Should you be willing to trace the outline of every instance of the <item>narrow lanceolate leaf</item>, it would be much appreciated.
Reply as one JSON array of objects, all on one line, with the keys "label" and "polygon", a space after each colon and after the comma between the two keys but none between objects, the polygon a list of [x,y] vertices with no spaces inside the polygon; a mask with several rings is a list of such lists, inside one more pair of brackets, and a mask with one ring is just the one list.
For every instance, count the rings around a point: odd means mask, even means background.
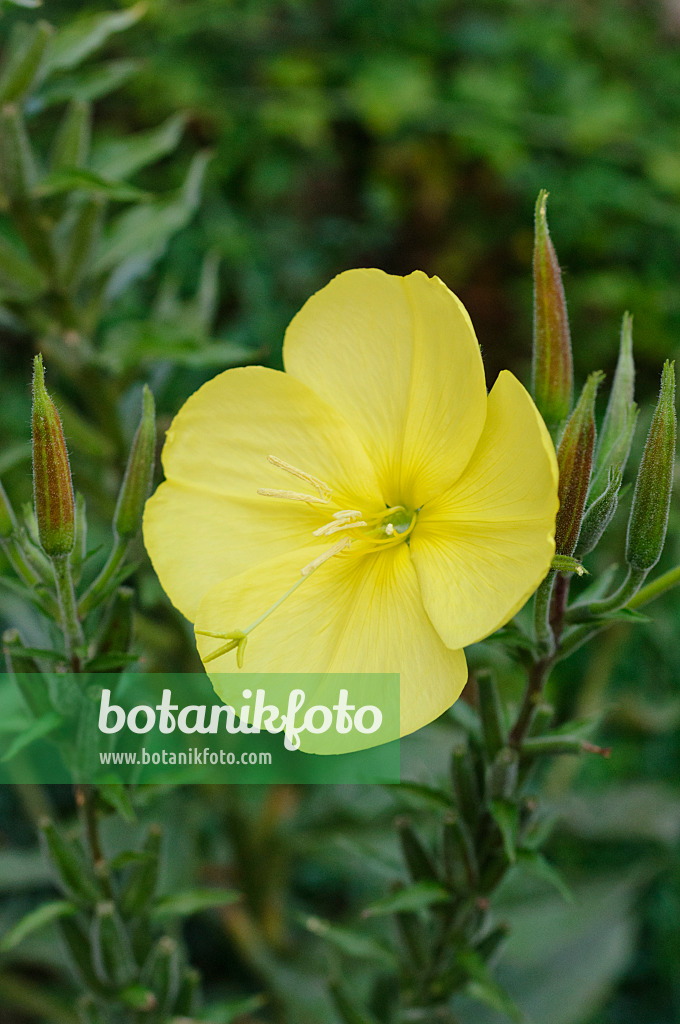
[{"label": "narrow lanceolate leaf", "polygon": [[34,187],[37,179],[37,173],[34,158],[21,113],[14,104],[6,104],[0,113],[0,186],[9,202],[26,199]]},{"label": "narrow lanceolate leaf", "polygon": [[53,171],[71,168],[80,168],[84,166],[87,160],[90,145],[92,114],[91,106],[88,102],[76,99],[70,103],[61,122],[54,140],[51,156],[51,167]]},{"label": "narrow lanceolate leaf", "polygon": [[80,205],[73,221],[62,255],[61,277],[66,287],[72,291],[76,289],[84,275],[97,244],[101,233],[105,200],[100,197],[87,197]]},{"label": "narrow lanceolate leaf", "polygon": [[7,952],[13,949],[25,938],[37,930],[41,930],[52,922],[62,917],[76,914],[76,908],[72,903],[62,900],[45,902],[25,916],[4,935],[0,944],[0,951]]},{"label": "narrow lanceolate leaf", "polygon": [[1,483],[0,484],[0,538],[6,539],[12,536],[16,529],[16,522],[13,510],[8,497]]},{"label": "narrow lanceolate leaf", "polygon": [[54,39],[50,54],[49,64],[50,70],[61,70],[77,66],[105,43],[110,36],[131,26],[142,17],[147,8],[145,3],[138,3],[133,6],[121,11],[90,14],[85,14],[70,23],[58,32]]},{"label": "narrow lanceolate leaf", "polygon": [[603,377],[602,372],[597,371],[589,376],[575,409],[568,421],[558,447],[557,454],[559,473],[559,496],[560,504],[556,524],[556,548],[558,554],[573,556],[578,539],[590,482],[593,454],[596,435],[594,408],[597,389]]},{"label": "narrow lanceolate leaf", "polygon": [[133,441],[114,516],[114,529],[120,539],[132,539],[140,529],[144,507],[150,491],[154,466],[155,444],[155,412],[153,396],[149,388],[145,385],[143,396],[143,408],[141,420]]},{"label": "narrow lanceolate leaf", "polygon": [[18,100],[28,93],[40,78],[44,69],[46,48],[53,31],[53,27],[44,21],[40,21],[20,39],[14,36],[12,37],[4,66],[0,75],[0,104]]},{"label": "narrow lanceolate leaf", "polygon": [[424,880],[399,888],[389,895],[375,902],[365,909],[362,914],[363,917],[382,916],[404,911],[419,911],[439,903],[446,902],[450,899],[450,895],[444,887],[433,881]]},{"label": "narrow lanceolate leaf", "polygon": [[611,391],[596,451],[591,488],[591,498],[597,497],[607,487],[609,470],[618,465],[622,473],[625,469],[637,416],[637,407],[634,402],[635,370],[632,343],[632,316],[627,312],[623,319],[618,360]]},{"label": "narrow lanceolate leaf", "polygon": [[675,378],[674,363],[666,361],[663,369],[660,393],[648,435],[637,477],[628,527],[626,554],[626,560],[633,570],[650,570],[659,560],[665,541],[673,480],[677,423],[675,404]]},{"label": "narrow lanceolate leaf", "polygon": [[74,496],[69,462],[60,418],[54,403],[45,389],[42,357],[37,355],[34,364],[32,426],[33,436],[33,472],[35,508],[41,545],[49,556],[67,555],[73,548],[75,532],[75,517]]},{"label": "narrow lanceolate leaf", "polygon": [[34,299],[45,289],[46,283],[43,275],[26,256],[4,237],[0,236],[0,287],[6,297],[15,297],[26,300]]},{"label": "narrow lanceolate leaf", "polygon": [[556,425],[566,418],[571,407],[573,384],[572,353],[566,303],[558,261],[549,233],[546,214],[547,191],[541,189],[536,206],[533,268],[534,276],[534,324],[532,370],[533,394],[539,410],[549,425]]}]

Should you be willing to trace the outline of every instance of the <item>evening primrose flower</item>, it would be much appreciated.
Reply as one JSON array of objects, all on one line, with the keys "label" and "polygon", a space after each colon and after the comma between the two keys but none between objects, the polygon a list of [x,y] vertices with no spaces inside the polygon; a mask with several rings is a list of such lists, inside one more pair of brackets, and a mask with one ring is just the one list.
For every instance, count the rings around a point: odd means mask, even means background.
[{"label": "evening primrose flower", "polygon": [[468,677],[463,649],[498,629],[520,609],[547,573],[553,556],[558,471],[552,442],[530,395],[511,373],[502,371],[488,396],[479,346],[466,309],[439,279],[417,272],[403,278],[368,269],[346,271],[307,301],[286,332],[283,355],[286,373],[258,366],[228,370],[202,386],[183,406],[169,430],[162,457],[166,480],[145,506],[144,539],[161,583],[175,605],[195,624],[199,652],[220,696],[235,704],[240,667],[253,673],[400,673],[401,735],[410,733],[437,717],[457,699]]}]

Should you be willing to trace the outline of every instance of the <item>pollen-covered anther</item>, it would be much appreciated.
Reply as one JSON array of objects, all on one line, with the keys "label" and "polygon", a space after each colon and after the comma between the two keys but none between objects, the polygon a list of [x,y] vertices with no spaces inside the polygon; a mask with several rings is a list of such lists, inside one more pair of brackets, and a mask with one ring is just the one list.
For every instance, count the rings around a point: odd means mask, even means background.
[{"label": "pollen-covered anther", "polygon": [[318,493],[314,495],[293,491],[265,488],[257,489],[259,495],[316,503],[329,504],[333,493],[327,483],[287,463],[276,456],[269,455],[268,462],[310,485]]},{"label": "pollen-covered anther", "polygon": [[361,512],[357,510],[345,510],[334,513],[331,522],[327,523],[313,531],[313,535],[318,537],[323,536],[329,536],[344,530],[357,528],[366,527],[367,523],[363,520]]},{"label": "pollen-covered anther", "polygon": [[338,541],[330,548],[309,563],[301,569],[301,576],[304,578],[308,576],[333,556],[337,555],[350,546],[351,542],[350,538],[343,538]]}]

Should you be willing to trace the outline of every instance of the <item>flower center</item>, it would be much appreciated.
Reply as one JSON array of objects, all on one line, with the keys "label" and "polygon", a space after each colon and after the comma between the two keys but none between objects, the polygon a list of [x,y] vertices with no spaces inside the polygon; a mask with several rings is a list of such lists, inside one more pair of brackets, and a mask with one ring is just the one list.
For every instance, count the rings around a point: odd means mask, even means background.
[{"label": "flower center", "polygon": [[360,509],[341,509],[333,499],[332,489],[322,480],[271,455],[267,461],[303,482],[307,490],[295,490],[260,488],[257,493],[264,497],[302,502],[310,506],[326,506],[331,513],[328,521],[312,531],[314,537],[337,537],[333,544],[301,569],[299,579],[266,611],[247,628],[224,633],[196,630],[197,634],[229,641],[202,659],[209,662],[236,648],[238,668],[242,667],[245,648],[249,633],[270,615],[322,565],[331,558],[351,549],[357,553],[369,553],[407,541],[416,524],[418,510],[411,511],[398,504],[377,513],[364,514]]}]

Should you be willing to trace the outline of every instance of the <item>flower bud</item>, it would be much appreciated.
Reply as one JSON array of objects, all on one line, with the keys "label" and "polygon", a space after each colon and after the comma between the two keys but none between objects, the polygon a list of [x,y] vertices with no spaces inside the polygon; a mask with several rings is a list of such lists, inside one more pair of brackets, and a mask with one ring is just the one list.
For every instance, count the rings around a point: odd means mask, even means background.
[{"label": "flower bud", "polygon": [[616,512],[622,479],[622,470],[618,467],[609,469],[609,478],[607,488],[588,508],[583,518],[576,551],[580,559],[594,550]]},{"label": "flower bud", "polygon": [[533,266],[534,280],[534,318],[532,372],[533,394],[537,406],[548,425],[556,425],[566,418],[571,407],[573,388],[573,372],[571,344],[566,303],[559,265],[549,233],[546,214],[547,191],[541,190],[536,204]]},{"label": "flower bud", "polygon": [[627,312],[623,318],[618,359],[611,391],[600,435],[598,439],[590,494],[591,498],[596,498],[607,489],[609,481],[609,469],[619,466],[622,474],[625,469],[637,416],[637,407],[633,400],[634,394],[635,370],[632,347],[632,316]]},{"label": "flower bud", "polygon": [[91,940],[93,952],[93,961],[97,975],[103,983],[119,987],[130,981],[136,969],[129,938],[113,902],[108,901],[97,904],[91,932]]},{"label": "flower bud", "polygon": [[12,536],[16,529],[16,522],[12,508],[7,495],[1,483],[0,484],[0,538],[6,539]]},{"label": "flower bud", "polygon": [[146,385],[143,394],[143,407],[142,416],[133,441],[114,516],[114,530],[120,539],[129,540],[135,537],[141,526],[143,511],[151,486],[154,467],[155,445],[155,413],[153,395]]},{"label": "flower bud", "polygon": [[590,480],[596,432],[594,414],[594,407],[597,389],[604,376],[599,370],[589,375],[576,407],[567,423],[557,451],[559,474],[558,490],[560,505],[556,522],[556,549],[559,554],[573,555],[579,535]]},{"label": "flower bud", "polygon": [[42,356],[37,355],[34,364],[32,426],[33,438],[33,467],[34,499],[40,543],[48,556],[60,556],[68,554],[73,549],[75,530],[74,496],[69,461],[60,418],[54,403],[45,389]]},{"label": "flower bud", "polygon": [[626,551],[626,560],[633,570],[648,571],[658,562],[664,545],[668,520],[674,468],[677,418],[675,408],[675,380],[674,363],[667,361],[663,368],[660,393],[647,438],[637,477],[628,527]]},{"label": "flower bud", "polygon": [[196,1011],[198,1004],[200,989],[200,976],[197,970],[193,968],[187,968],[183,976],[174,1009],[174,1014],[179,1015],[190,1016]]}]

